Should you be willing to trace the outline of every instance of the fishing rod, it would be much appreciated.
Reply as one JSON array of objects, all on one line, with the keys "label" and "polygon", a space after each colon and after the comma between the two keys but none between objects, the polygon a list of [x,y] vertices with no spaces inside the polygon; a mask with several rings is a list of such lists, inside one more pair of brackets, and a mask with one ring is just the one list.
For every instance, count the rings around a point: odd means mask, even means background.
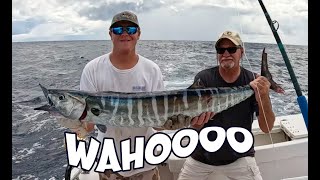
[{"label": "fishing rod", "polygon": [[277,29],[274,27],[274,23],[276,23],[276,21],[272,21],[262,1],[263,0],[258,0],[261,7],[267,20],[269,25],[276,40],[278,46],[282,55],[289,73],[295,89],[296,93],[298,97],[297,100],[304,119],[306,127],[307,127],[308,130],[308,104],[306,98],[302,93],[296,77],[287,55],[285,49],[277,32],[278,26]]}]

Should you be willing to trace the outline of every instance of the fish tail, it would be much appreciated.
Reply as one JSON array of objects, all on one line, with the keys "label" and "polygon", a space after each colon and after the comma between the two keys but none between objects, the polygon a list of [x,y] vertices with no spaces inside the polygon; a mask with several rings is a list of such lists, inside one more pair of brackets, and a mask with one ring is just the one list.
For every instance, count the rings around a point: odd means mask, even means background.
[{"label": "fish tail", "polygon": [[270,89],[271,89],[278,93],[283,93],[285,92],[283,88],[273,80],[272,76],[268,68],[267,53],[265,53],[265,48],[264,48],[262,53],[261,70],[261,75],[267,78],[271,84]]}]

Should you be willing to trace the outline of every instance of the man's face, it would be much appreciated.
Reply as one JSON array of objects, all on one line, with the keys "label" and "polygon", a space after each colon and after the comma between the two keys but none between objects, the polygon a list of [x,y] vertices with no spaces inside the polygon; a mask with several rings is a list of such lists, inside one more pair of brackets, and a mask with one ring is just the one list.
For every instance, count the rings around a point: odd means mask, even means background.
[{"label": "man's face", "polygon": [[[217,48],[220,48],[220,50],[217,50],[217,56],[220,66],[221,67],[225,69],[231,69],[239,66],[240,64],[240,60],[242,56],[243,49],[241,48],[236,46],[233,42],[228,39],[222,39],[219,43]],[[230,49],[225,49],[223,48],[232,48]]]},{"label": "man's face", "polygon": [[[129,52],[136,49],[135,48],[136,44],[140,36],[140,29],[138,28],[137,32],[133,34],[129,34],[125,31],[123,31],[123,33],[119,35],[114,33],[111,29],[109,32],[109,34],[113,43],[113,47],[115,51],[123,51],[123,53]],[[134,23],[126,21],[120,21],[113,25],[113,28],[118,27],[125,27],[123,28],[130,27],[136,27],[136,25]]]}]

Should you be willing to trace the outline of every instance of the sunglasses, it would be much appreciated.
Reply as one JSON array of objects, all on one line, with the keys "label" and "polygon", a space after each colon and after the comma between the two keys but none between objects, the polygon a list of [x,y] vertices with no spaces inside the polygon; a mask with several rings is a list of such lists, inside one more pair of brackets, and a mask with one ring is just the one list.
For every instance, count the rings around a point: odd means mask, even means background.
[{"label": "sunglasses", "polygon": [[232,54],[236,52],[238,48],[239,50],[240,46],[237,46],[235,47],[221,48],[217,47],[216,50],[218,54],[224,54],[224,53],[226,50],[230,53],[228,54]]},{"label": "sunglasses", "polygon": [[123,34],[125,30],[129,35],[131,35],[135,34],[138,30],[138,27],[130,26],[128,27],[115,27],[111,28],[111,30],[114,34],[119,35]]}]

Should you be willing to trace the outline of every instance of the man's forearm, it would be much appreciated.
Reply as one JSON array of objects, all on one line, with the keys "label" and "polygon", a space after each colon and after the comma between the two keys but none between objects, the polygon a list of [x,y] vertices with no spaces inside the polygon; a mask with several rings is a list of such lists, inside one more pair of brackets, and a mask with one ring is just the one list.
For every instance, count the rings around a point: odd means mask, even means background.
[{"label": "man's forearm", "polygon": [[261,96],[261,101],[258,101],[259,110],[259,114],[258,119],[260,129],[264,132],[267,133],[271,131],[274,125],[275,118],[274,111],[273,113],[271,102],[269,96],[263,96],[262,98]]}]

